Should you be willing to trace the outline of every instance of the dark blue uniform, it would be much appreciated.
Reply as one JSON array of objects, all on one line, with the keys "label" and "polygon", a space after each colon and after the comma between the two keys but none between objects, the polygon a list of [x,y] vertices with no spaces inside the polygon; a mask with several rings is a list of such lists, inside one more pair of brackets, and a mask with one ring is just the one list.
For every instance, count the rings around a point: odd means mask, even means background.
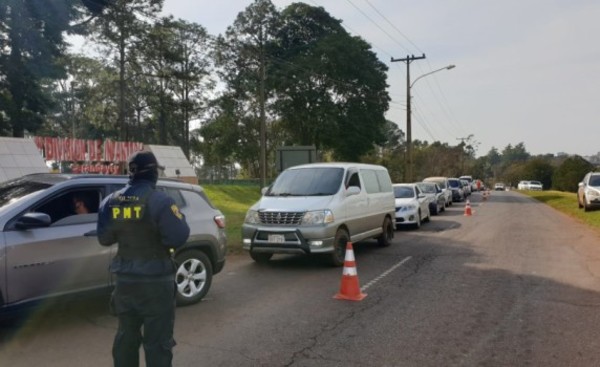
[{"label": "dark blue uniform", "polygon": [[189,235],[189,228],[183,216],[171,198],[164,193],[154,189],[156,181],[152,175],[147,179],[141,179],[132,174],[132,180],[125,188],[108,197],[101,203],[97,226],[98,238],[101,245],[106,246],[118,243],[117,253],[110,266],[110,271],[116,274],[116,285],[111,302],[113,312],[119,317],[119,327],[113,345],[114,366],[139,366],[139,348],[143,341],[147,366],[172,366],[172,349],[175,344],[173,336],[175,309],[175,276],[176,266],[171,256],[170,250],[181,246],[186,242]]}]

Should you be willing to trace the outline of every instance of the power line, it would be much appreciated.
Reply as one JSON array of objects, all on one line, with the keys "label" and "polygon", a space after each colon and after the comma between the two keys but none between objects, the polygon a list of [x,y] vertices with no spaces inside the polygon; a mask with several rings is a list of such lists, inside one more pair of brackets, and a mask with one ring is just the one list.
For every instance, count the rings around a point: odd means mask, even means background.
[{"label": "power line", "polygon": [[351,0],[345,0],[349,3],[378,28],[385,34],[393,41],[399,45],[402,48],[408,52],[409,52],[408,48],[406,48],[403,44],[398,41],[392,36],[376,22],[370,17],[361,9],[354,4]]}]

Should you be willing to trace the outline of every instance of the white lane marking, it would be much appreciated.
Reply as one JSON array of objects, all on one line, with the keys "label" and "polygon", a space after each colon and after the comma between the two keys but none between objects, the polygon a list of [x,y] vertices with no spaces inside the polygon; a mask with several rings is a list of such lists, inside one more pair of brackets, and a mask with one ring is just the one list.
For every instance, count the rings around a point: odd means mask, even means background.
[{"label": "white lane marking", "polygon": [[368,288],[373,285],[377,282],[385,277],[408,261],[412,259],[412,256],[408,256],[384,272],[380,275],[369,282],[362,287],[361,286],[361,291],[365,291]]}]

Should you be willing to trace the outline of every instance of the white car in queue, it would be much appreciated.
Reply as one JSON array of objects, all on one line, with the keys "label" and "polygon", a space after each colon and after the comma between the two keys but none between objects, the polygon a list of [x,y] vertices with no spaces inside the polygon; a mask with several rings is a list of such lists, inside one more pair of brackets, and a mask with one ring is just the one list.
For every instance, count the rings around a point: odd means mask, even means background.
[{"label": "white car in queue", "polygon": [[393,184],[393,187],[395,199],[395,210],[396,208],[395,219],[396,229],[399,229],[404,226],[411,226],[415,228],[420,228],[422,222],[426,222],[430,220],[429,200],[425,194],[421,192],[417,185],[413,183],[400,183],[398,184]]}]

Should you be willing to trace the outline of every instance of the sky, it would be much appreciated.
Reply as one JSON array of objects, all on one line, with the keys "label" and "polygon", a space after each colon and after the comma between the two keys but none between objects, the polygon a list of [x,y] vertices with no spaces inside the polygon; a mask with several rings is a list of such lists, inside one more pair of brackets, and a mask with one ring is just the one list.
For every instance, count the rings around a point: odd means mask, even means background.
[{"label": "sky", "polygon": [[[493,147],[501,152],[508,145],[523,143],[531,155],[564,153],[588,156],[600,153],[600,20],[600,0],[452,0],[305,0],[308,5],[323,7],[331,16],[340,20],[348,32],[367,41],[382,62],[389,67],[387,83],[391,101],[386,117],[406,132],[406,63],[390,61],[413,55],[426,57],[410,63],[412,130],[412,140],[440,141],[453,146],[466,139],[475,146],[477,156],[486,155]],[[253,0],[227,0],[220,2],[204,0],[165,0],[164,13],[200,24],[212,35],[223,34],[237,17]],[[273,4],[281,10],[295,1],[272,0]],[[449,65],[457,65],[452,69],[442,69]]]}]

